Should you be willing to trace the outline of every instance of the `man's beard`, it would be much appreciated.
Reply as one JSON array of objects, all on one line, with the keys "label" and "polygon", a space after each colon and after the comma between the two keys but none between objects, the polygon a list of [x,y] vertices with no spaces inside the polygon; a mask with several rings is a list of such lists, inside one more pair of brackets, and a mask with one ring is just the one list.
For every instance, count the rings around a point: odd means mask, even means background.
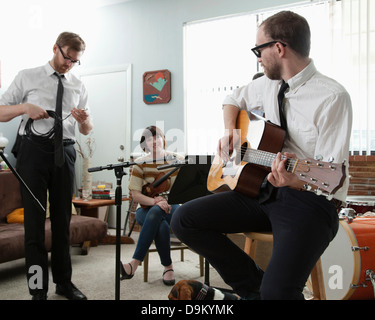
[{"label": "man's beard", "polygon": [[263,64],[264,72],[269,79],[274,80],[281,80],[281,69],[279,65],[275,64],[271,64],[270,66],[266,67]]},{"label": "man's beard", "polygon": [[58,73],[64,74],[68,72],[71,68],[72,66],[61,64],[59,62],[57,58],[56,58],[53,60],[55,69]]}]

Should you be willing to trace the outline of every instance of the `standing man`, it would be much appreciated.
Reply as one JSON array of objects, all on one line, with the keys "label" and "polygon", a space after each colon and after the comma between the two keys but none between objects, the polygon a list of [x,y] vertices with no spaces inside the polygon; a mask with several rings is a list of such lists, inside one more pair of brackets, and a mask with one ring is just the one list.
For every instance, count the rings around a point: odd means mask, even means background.
[{"label": "standing man", "polygon": [[[304,189],[304,184],[296,174],[285,171],[286,160],[278,153],[267,177],[268,183],[257,198],[252,198],[235,191],[229,191],[203,197],[184,204],[177,209],[172,219],[171,226],[176,235],[186,244],[209,261],[217,270],[225,282],[231,286],[236,293],[245,299],[303,299],[302,291],[310,273],[319,258],[336,234],[338,227],[338,210],[341,202],[345,201],[348,188],[348,177],[341,188],[336,192],[332,200]],[[223,106],[226,135],[219,141],[218,155],[226,161],[238,139],[234,132],[237,117],[241,109],[249,111],[261,105],[266,119],[285,128],[287,133],[282,152],[286,157],[313,158],[320,155],[325,162],[331,157],[339,163],[348,158],[352,119],[351,101],[348,93],[340,84],[318,72],[309,56],[310,46],[310,28],[304,17],[289,11],[284,11],[271,16],[262,23],[257,32],[256,46],[253,50],[266,75],[235,91],[224,100]],[[253,260],[229,239],[225,233],[272,231],[274,238],[273,253],[265,273],[256,265]],[[284,100],[280,88],[286,89]],[[279,114],[279,101],[283,111]]]},{"label": "standing man", "polygon": [[[63,32],[58,37],[53,47],[53,57],[47,64],[39,67],[20,71],[8,89],[2,96],[0,100],[0,122],[6,122],[18,116],[23,118],[18,132],[21,138],[17,159],[17,171],[40,202],[46,208],[48,190],[49,194],[51,227],[52,235],[51,266],[54,284],[56,282],[56,293],[73,300],[83,300],[87,299],[85,295],[75,287],[71,281],[72,273],[70,254],[70,245],[69,230],[72,207],[72,200],[74,181],[74,169],[76,154],[74,147],[75,139],[75,126],[77,122],[79,132],[86,135],[92,130],[93,126],[87,108],[87,92],[82,82],[75,76],[69,72],[76,64],[80,64],[80,59],[85,49],[85,42],[75,33]],[[45,224],[46,214],[29,194],[25,188],[21,185],[21,191],[24,208],[25,248],[26,268],[29,290],[33,300],[47,300],[48,282],[48,256],[45,246]],[[36,270],[42,272],[42,285],[37,285],[30,279]]]}]

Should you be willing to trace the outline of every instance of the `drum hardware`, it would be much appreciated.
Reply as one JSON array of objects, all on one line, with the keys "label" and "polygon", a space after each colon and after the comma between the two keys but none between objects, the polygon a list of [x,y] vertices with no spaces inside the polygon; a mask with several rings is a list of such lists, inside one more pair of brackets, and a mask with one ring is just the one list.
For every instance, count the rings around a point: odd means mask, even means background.
[{"label": "drum hardware", "polygon": [[[373,285],[374,293],[374,298],[375,296],[375,273],[373,270],[369,269],[370,270],[366,270],[365,275],[366,276],[365,280],[367,281],[371,281],[372,287]],[[361,288],[366,288],[369,286],[364,282],[358,285],[350,284],[350,288],[352,289]]]},{"label": "drum hardware", "polygon": [[373,287],[374,293],[374,299],[375,297],[375,273],[374,271],[369,269],[370,270],[366,270],[365,276],[366,274],[366,278],[365,280],[367,281],[371,281]]},{"label": "drum hardware", "polygon": [[350,288],[352,289],[363,288],[367,288],[368,286],[367,284],[363,282],[363,283],[358,285],[352,284],[350,284]]},{"label": "drum hardware", "polygon": [[343,219],[347,218],[349,224],[350,223],[356,218],[356,211],[354,209],[350,208],[342,208],[340,211],[339,215],[339,219],[341,220],[345,220]]},{"label": "drum hardware", "polygon": [[368,212],[375,212],[375,197],[373,196],[348,196],[346,201],[347,203],[346,208],[351,208],[356,211],[354,212],[358,215],[362,215]]},{"label": "drum hardware", "polygon": [[366,251],[370,250],[370,247],[367,246],[363,247],[353,246],[351,247],[352,251],[359,251],[361,250]]}]

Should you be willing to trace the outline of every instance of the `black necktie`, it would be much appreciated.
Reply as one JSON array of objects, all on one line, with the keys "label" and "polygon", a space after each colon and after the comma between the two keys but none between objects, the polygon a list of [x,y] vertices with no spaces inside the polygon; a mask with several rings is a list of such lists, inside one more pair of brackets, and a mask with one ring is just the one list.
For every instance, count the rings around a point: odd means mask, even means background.
[{"label": "black necktie", "polygon": [[284,112],[284,106],[283,104],[285,91],[289,88],[289,84],[283,81],[282,82],[278,95],[279,114],[280,116],[280,125],[286,132],[287,130],[287,124]]},{"label": "black necktie", "polygon": [[56,75],[58,79],[58,86],[56,103],[56,107],[55,130],[55,165],[59,167],[60,167],[64,164],[65,158],[63,147],[63,135],[62,112],[62,102],[64,89],[61,78],[65,77],[63,76],[65,75],[59,76],[55,71],[54,75]]},{"label": "black necktie", "polygon": [[[283,103],[285,91],[289,88],[289,84],[282,81],[282,83],[278,93],[279,117],[280,115],[280,125],[285,131],[286,133],[287,129],[287,125],[285,116],[284,111],[284,107]],[[259,203],[263,203],[269,199],[273,194],[274,189],[275,191],[275,187],[265,179],[265,183],[266,182],[265,186],[262,186],[261,190],[258,196],[258,199]]]}]

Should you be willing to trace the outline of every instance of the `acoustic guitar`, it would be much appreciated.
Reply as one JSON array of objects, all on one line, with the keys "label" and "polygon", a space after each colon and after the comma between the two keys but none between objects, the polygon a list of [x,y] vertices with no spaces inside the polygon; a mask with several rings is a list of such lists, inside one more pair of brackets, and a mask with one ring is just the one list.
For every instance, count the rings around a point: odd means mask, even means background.
[{"label": "acoustic guitar", "polygon": [[[207,187],[209,191],[214,193],[231,190],[237,191],[251,197],[256,197],[266,177],[271,170],[272,162],[276,157],[277,153],[281,150],[285,136],[285,131],[278,126],[266,121],[265,119],[252,113],[249,116],[246,111],[241,111],[237,119],[237,127],[239,130],[240,142],[234,148],[229,161],[225,162],[219,155],[216,155],[212,162],[208,176]],[[304,189],[308,191],[312,191],[319,195],[324,195],[331,199],[334,193],[342,186],[346,176],[344,163],[340,163],[325,162],[314,159],[302,159],[288,158],[286,164],[286,170],[298,175],[299,179],[305,182]],[[285,155],[281,157],[285,160]]]}]

